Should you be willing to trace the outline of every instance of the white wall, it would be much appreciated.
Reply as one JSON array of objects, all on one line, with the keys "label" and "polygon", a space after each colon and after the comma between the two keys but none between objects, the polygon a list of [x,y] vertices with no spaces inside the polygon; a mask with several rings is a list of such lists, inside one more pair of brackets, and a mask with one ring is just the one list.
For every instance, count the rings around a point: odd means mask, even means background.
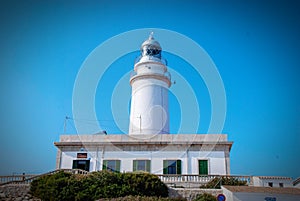
[{"label": "white wall", "polygon": [[272,182],[273,183],[273,187],[280,187],[279,183],[283,183],[283,187],[293,187],[292,180],[290,180],[283,178],[281,179],[277,177],[271,178],[262,178],[255,176],[253,178],[253,184],[254,186],[269,187],[269,182]]},{"label": "white wall", "polygon": [[[97,151],[88,151],[87,159],[90,159],[90,171],[96,171],[102,169],[102,160],[121,160],[121,172],[131,172],[133,169],[133,161],[138,159],[143,160],[151,160],[151,173],[158,174],[163,174],[163,160],[181,160],[182,168],[182,174],[199,174],[198,165],[198,160],[208,160],[208,166],[209,174],[216,175],[222,175],[226,174],[226,170],[224,152],[218,151],[205,152],[193,151],[188,152],[176,151],[161,151],[157,152],[143,151],[136,151],[128,152],[122,151],[118,152],[114,151],[104,151],[101,150]],[[60,168],[72,169],[73,160],[76,160],[77,154],[78,152],[62,152],[62,155]]]},{"label": "white wall", "polygon": [[168,87],[167,83],[163,81],[150,78],[135,80],[132,84],[131,111],[130,109],[130,123],[129,134],[148,134],[169,133],[169,122],[168,99]]},{"label": "white wall", "polygon": [[[96,167],[99,167],[99,162],[97,159],[97,157],[96,152],[91,152],[80,151],[76,152],[62,152],[62,155],[60,165],[60,169],[72,169],[73,161],[74,160],[90,160],[90,171],[95,171]],[[77,153],[81,153],[83,152],[88,154],[86,159],[83,158],[77,159]]]},{"label": "white wall", "polygon": [[226,175],[226,169],[225,156],[224,152],[220,151],[204,151],[198,152],[200,151],[195,151],[193,152],[189,152],[188,154],[191,161],[191,172],[190,170],[189,174],[199,174],[198,165],[198,160],[208,160],[208,174],[213,175]]}]

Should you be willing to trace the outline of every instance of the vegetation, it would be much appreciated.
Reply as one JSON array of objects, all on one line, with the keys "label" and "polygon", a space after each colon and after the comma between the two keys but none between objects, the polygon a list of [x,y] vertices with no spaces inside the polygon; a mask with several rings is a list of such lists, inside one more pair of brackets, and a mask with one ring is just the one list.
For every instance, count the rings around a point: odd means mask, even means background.
[{"label": "vegetation", "polygon": [[197,198],[192,201],[217,201],[217,198],[214,196],[210,194],[206,193],[202,194],[201,194],[196,197]]},{"label": "vegetation", "polygon": [[[147,173],[119,173],[106,171],[96,172],[86,175],[73,175],[70,173],[66,173],[61,171],[61,172],[51,175],[44,176],[35,180],[31,184],[30,193],[35,196],[45,201],[62,201],[60,200],[69,201],[74,200],[79,201],[83,200],[85,201],[96,200],[102,198],[115,198],[129,196],[143,196],[152,197],[150,196],[161,197],[168,197],[168,188],[157,176]],[[151,200],[150,197],[148,201],[156,201],[154,198]]]},{"label": "vegetation", "polygon": [[200,188],[213,188],[220,189],[221,187],[221,185],[239,186],[247,185],[245,184],[248,182],[244,181],[241,181],[236,178],[230,177],[220,177],[222,178],[216,177],[206,184],[201,186]]}]

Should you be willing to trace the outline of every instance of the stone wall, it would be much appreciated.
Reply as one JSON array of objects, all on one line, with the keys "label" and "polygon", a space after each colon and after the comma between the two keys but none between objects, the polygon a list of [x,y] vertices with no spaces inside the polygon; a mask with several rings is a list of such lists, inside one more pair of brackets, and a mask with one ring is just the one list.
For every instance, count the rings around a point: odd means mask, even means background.
[{"label": "stone wall", "polygon": [[[41,201],[40,199],[36,198],[29,194],[30,186],[29,184],[10,184],[8,185],[0,186],[0,200],[3,201]],[[199,194],[208,193],[216,196],[224,191],[221,190],[223,189],[204,189],[194,188],[196,189],[188,188],[169,188],[169,197],[175,198],[178,197],[186,198],[189,201],[193,200]]]},{"label": "stone wall", "polygon": [[0,200],[3,201],[40,201],[40,199],[35,198],[31,195],[29,194],[30,186],[29,184],[6,184],[8,185],[0,186]]},{"label": "stone wall", "polygon": [[209,189],[191,188],[169,188],[169,197],[175,198],[178,197],[186,198],[189,201],[190,201],[196,198],[197,195],[205,193],[208,193],[213,195],[216,196],[219,194],[223,193],[223,190],[221,189]]}]

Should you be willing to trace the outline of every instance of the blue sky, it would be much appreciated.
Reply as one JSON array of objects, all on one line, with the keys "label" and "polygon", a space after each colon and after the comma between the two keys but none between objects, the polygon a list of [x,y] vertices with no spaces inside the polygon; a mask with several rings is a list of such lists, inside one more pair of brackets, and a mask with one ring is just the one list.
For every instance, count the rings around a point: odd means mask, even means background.
[{"label": "blue sky", "polygon": [[[0,6],[0,85],[1,99],[0,103],[1,157],[0,174],[26,173],[40,173],[53,170],[55,166],[56,149],[53,144],[63,132],[64,116],[72,116],[72,97],[74,82],[82,64],[89,54],[99,45],[113,36],[131,30],[145,28],[158,28],[171,30],[185,35],[195,41],[210,55],[218,69],[225,86],[227,102],[227,115],[223,131],[234,142],[231,152],[231,173],[247,175],[275,175],[296,177],[300,176],[299,164],[300,142],[300,82],[298,78],[300,61],[300,15],[299,10],[300,4],[295,1],[140,1],[1,1]],[[101,126],[110,133],[121,133],[122,128],[118,128],[114,123],[110,107],[112,91],[119,79],[133,68],[133,62],[139,51],[126,55],[113,63],[99,83],[96,96],[96,110]],[[176,70],[189,81],[197,96],[201,111],[201,120],[198,134],[207,131],[210,118],[210,102],[208,93],[201,77],[193,73],[193,68],[183,60],[169,53],[162,54]],[[180,104],[176,99],[176,95],[170,94],[171,132],[176,133],[180,119]],[[74,122],[68,119],[67,133],[75,133]],[[126,121],[126,115],[118,119]]]}]

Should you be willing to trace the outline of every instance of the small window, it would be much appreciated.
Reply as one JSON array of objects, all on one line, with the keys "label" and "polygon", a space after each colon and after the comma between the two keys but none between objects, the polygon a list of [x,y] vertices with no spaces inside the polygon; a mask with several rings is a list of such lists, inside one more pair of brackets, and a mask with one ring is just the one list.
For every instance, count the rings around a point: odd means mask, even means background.
[{"label": "small window", "polygon": [[283,183],[279,183],[279,187],[284,187],[284,184]]},{"label": "small window", "polygon": [[102,170],[107,170],[115,172],[120,172],[120,160],[103,160],[103,165]]},{"label": "small window", "polygon": [[164,160],[163,163],[163,174],[181,174],[181,160]]},{"label": "small window", "polygon": [[151,163],[150,162],[152,161],[148,160],[133,160],[133,171],[141,171],[150,172],[150,167]]},{"label": "small window", "polygon": [[268,186],[271,187],[273,187],[273,182],[268,182]]}]

